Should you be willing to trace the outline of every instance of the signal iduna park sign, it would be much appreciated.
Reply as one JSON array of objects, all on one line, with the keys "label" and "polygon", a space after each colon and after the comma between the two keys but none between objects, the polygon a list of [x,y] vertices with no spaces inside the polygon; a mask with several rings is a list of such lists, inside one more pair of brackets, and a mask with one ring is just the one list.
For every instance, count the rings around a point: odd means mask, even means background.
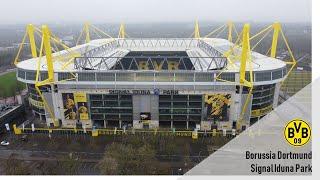
[{"label": "signal iduna park sign", "polygon": [[165,90],[155,89],[153,90],[108,90],[109,94],[124,94],[141,95],[148,95],[152,94],[157,95],[161,94],[166,95],[175,95],[179,94],[179,91],[177,90]]}]

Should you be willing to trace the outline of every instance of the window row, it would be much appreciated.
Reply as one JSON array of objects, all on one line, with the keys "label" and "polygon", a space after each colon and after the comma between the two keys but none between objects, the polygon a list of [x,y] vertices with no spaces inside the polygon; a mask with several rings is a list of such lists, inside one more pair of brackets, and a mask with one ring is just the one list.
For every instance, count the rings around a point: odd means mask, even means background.
[{"label": "window row", "polygon": [[[163,72],[159,73],[149,72],[123,72],[119,73],[97,72],[81,72],[75,73],[63,72],[59,72],[58,75],[58,80],[60,81],[62,80],[75,81],[78,75],[78,81],[133,81],[144,82],[144,81],[153,82],[153,81],[160,82],[213,82],[215,78],[214,75],[216,73],[206,72],[195,73]],[[286,68],[265,72],[253,72],[253,79],[256,81],[268,81],[278,79],[284,77],[286,74]],[[17,74],[19,78],[30,80],[36,80],[36,71],[26,71],[19,69],[18,70]],[[235,73],[228,72],[224,72],[218,75],[217,75],[219,79],[228,81],[235,82]],[[41,72],[41,81],[48,78],[47,72]],[[250,76],[248,72],[246,74],[246,79],[249,80]]]}]

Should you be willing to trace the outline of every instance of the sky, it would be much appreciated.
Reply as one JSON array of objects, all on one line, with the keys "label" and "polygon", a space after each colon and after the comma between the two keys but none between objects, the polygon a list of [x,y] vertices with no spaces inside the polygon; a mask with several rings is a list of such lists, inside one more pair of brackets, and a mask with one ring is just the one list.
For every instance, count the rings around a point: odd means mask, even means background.
[{"label": "sky", "polygon": [[265,22],[275,21],[286,22],[311,22],[311,0],[0,0],[0,24],[51,23],[82,23],[86,21],[97,23],[116,23],[120,22],[131,23],[156,22],[192,22],[196,19],[200,21],[228,21],[228,20],[244,22],[244,21]]}]

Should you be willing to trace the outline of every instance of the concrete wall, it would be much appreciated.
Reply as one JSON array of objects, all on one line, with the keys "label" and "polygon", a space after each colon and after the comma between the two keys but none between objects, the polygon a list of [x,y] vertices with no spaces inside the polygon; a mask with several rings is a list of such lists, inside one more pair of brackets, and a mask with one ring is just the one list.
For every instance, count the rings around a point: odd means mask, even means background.
[{"label": "concrete wall", "polygon": [[159,96],[155,95],[134,95],[132,96],[133,110],[133,120],[140,120],[140,113],[143,112],[150,112],[151,114],[151,120],[159,120],[159,100]]},{"label": "concrete wall", "polygon": [[133,110],[133,127],[136,128],[140,129],[143,128],[143,124],[141,121],[139,124],[140,118],[140,113],[143,112],[150,112],[151,114],[151,120],[149,124],[149,128],[155,128],[159,127],[159,96],[155,95],[134,95],[132,96]]},{"label": "concrete wall", "polygon": [[279,96],[281,84],[281,82],[280,82],[276,84],[275,87],[274,97],[273,104],[273,108],[276,108],[278,105]]}]

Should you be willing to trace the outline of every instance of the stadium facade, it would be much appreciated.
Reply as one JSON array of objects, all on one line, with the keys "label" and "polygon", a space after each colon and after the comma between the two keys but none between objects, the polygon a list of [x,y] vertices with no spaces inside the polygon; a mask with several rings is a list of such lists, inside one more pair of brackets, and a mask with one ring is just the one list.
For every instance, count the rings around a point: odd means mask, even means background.
[{"label": "stadium facade", "polygon": [[[86,128],[131,127],[139,129],[146,128],[165,128],[188,129],[200,128],[201,130],[222,129],[232,129],[238,127],[244,129],[265,115],[277,106],[281,82],[283,81],[287,73],[286,63],[280,60],[263,55],[252,51],[250,56],[252,63],[247,69],[252,68],[252,93],[247,86],[242,86],[240,79],[241,61],[230,62],[225,55],[235,44],[225,39],[215,38],[109,38],[107,39],[98,39],[52,54],[53,60],[53,77],[55,81],[50,84],[39,87],[43,97],[40,96],[35,87],[37,82],[48,78],[48,67],[46,56],[22,61],[17,64],[17,76],[18,80],[27,84],[29,95],[29,101],[36,116],[40,117],[49,126],[56,126],[72,128],[85,126]],[[79,55],[74,58],[68,57],[71,51]],[[246,79],[250,79],[250,72],[246,71]],[[240,48],[233,48],[240,54]]]}]

